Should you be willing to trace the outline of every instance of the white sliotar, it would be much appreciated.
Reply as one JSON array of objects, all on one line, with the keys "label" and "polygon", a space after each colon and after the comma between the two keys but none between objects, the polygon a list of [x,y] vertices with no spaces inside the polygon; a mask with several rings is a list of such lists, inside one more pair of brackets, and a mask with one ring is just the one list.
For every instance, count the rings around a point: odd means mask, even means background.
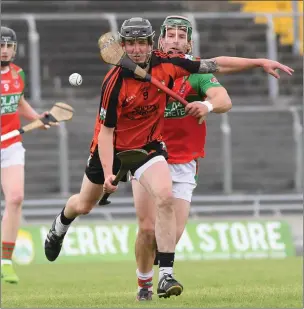
[{"label": "white sliotar", "polygon": [[79,86],[81,85],[83,80],[81,75],[78,73],[74,73],[70,75],[69,78],[69,83],[73,86]]}]

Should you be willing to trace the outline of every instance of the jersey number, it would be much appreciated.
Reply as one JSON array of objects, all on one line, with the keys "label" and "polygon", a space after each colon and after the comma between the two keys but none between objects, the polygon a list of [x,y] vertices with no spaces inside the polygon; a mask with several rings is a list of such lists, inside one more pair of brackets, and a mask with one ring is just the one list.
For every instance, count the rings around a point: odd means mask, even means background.
[{"label": "jersey number", "polygon": [[4,90],[7,91],[9,90],[9,84],[4,84]]}]

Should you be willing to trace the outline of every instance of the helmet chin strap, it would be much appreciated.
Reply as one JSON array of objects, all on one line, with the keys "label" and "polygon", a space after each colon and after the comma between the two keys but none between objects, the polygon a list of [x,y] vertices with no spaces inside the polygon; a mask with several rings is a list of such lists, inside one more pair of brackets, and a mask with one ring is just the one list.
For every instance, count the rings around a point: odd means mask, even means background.
[{"label": "helmet chin strap", "polygon": [[144,69],[148,66],[148,62],[143,62],[145,63],[138,63],[137,65],[143,69]]},{"label": "helmet chin strap", "polygon": [[1,68],[4,67],[9,66],[9,65],[11,61],[1,61]]},{"label": "helmet chin strap", "polygon": [[169,53],[167,54],[182,54],[184,53],[180,51],[176,51],[175,53],[171,50],[167,52]]},{"label": "helmet chin strap", "polygon": [[151,50],[148,54],[147,52],[147,58],[145,62],[138,65],[142,68],[145,69],[149,66],[151,58],[152,52]]},{"label": "helmet chin strap", "polygon": [[[140,63],[136,63],[138,66],[144,69],[146,69],[148,66],[150,62],[152,53],[152,50],[146,54],[146,60],[144,62]],[[143,55],[142,53],[141,55]]]}]

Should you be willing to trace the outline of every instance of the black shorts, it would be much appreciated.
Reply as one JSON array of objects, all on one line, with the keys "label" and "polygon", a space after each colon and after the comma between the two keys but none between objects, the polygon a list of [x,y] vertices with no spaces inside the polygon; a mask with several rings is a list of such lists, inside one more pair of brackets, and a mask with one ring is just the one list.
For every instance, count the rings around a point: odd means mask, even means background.
[{"label": "black shorts", "polygon": [[[104,175],[102,166],[100,160],[98,151],[98,147],[96,146],[95,151],[91,155],[86,166],[85,173],[88,178],[92,183],[97,184],[104,184]],[[133,176],[134,173],[139,167],[143,165],[151,159],[157,156],[162,155],[167,160],[168,156],[166,148],[163,142],[154,141],[141,148],[150,153],[144,161],[140,162],[140,164],[130,171]],[[120,151],[115,151],[113,163],[113,173],[115,176],[118,172],[121,164],[119,158],[115,155]],[[127,182],[128,180],[127,175],[120,181]]]}]

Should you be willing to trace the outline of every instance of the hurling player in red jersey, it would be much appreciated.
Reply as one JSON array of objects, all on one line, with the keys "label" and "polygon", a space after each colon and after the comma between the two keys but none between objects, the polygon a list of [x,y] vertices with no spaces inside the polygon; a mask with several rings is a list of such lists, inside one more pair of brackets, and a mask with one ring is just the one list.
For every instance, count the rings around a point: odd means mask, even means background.
[{"label": "hurling player in red jersey", "polygon": [[[1,272],[1,278],[4,282],[13,283],[18,283],[19,279],[14,270],[12,264],[12,256],[14,249],[21,218],[22,204],[24,196],[24,172],[25,150],[22,144],[22,139],[20,135],[1,143],[1,184],[5,199],[5,208],[2,219],[1,231],[2,239]],[[24,70],[13,63],[17,49],[17,38],[15,33],[12,29],[5,27],[1,27],[1,135],[20,128],[20,116],[30,121],[36,120],[38,118],[43,117],[46,113],[39,115],[29,104],[24,97],[25,77]],[[44,127],[49,129],[49,126]]]},{"label": "hurling player in red jersey", "polygon": [[[159,280],[157,292],[160,297],[168,297],[182,294],[183,286],[172,276],[176,241],[176,223],[173,205],[172,182],[167,160],[167,153],[162,136],[167,95],[159,91],[154,85],[139,78],[127,69],[115,67],[105,77],[102,85],[100,106],[96,121],[95,130],[91,146],[91,154],[89,158],[80,193],[72,196],[62,211],[55,219],[45,241],[45,255],[51,261],[55,261],[60,252],[65,235],[70,225],[77,216],[89,213],[98,201],[103,191],[109,193],[113,192],[118,188],[112,182],[119,168],[119,161],[115,154],[119,151],[138,148],[145,149],[149,154],[146,160],[139,162],[138,166],[131,172],[136,180],[140,183],[139,189],[134,193],[134,199],[140,198],[141,194],[148,194],[150,199],[153,199],[157,211],[155,227],[156,240],[159,251]],[[173,57],[159,51],[153,51],[153,42],[154,32],[149,21],[138,16],[125,21],[121,27],[120,36],[122,45],[129,57],[171,89],[175,79],[195,73],[231,73],[261,66],[262,62],[257,59],[226,57],[193,61],[182,55]],[[292,69],[278,63],[268,63],[269,69],[273,73],[275,68],[280,68],[291,75]],[[138,299],[142,299],[141,292],[146,292],[145,288],[137,294]]]},{"label": "hurling player in red jersey", "polygon": [[[185,106],[171,98],[166,106],[163,136],[168,152],[168,162],[173,184],[173,193],[176,222],[176,242],[177,244],[184,230],[188,218],[192,193],[196,186],[196,178],[198,167],[198,159],[204,156],[204,151],[206,132],[206,123],[198,124],[197,119],[187,113]],[[138,288],[139,292],[144,288],[148,289],[147,293],[140,292],[143,300],[153,288],[153,263],[155,256],[155,226],[156,212],[152,200],[147,196],[141,194],[140,198],[134,200],[139,227],[135,247],[137,266]],[[226,90],[217,80],[213,74],[192,74],[188,76],[182,77],[174,81],[173,90],[189,102],[193,102],[193,108],[200,107],[196,112],[201,116],[207,115],[204,107],[208,111],[208,104],[212,104],[213,111],[219,113],[227,112],[232,106],[230,98]],[[192,54],[192,27],[190,21],[184,17],[178,16],[169,16],[163,23],[159,40],[159,50],[173,54]],[[132,184],[134,192],[139,191],[140,184],[133,179]],[[203,101],[207,96],[209,101]],[[159,263],[157,258],[155,264]]]}]

